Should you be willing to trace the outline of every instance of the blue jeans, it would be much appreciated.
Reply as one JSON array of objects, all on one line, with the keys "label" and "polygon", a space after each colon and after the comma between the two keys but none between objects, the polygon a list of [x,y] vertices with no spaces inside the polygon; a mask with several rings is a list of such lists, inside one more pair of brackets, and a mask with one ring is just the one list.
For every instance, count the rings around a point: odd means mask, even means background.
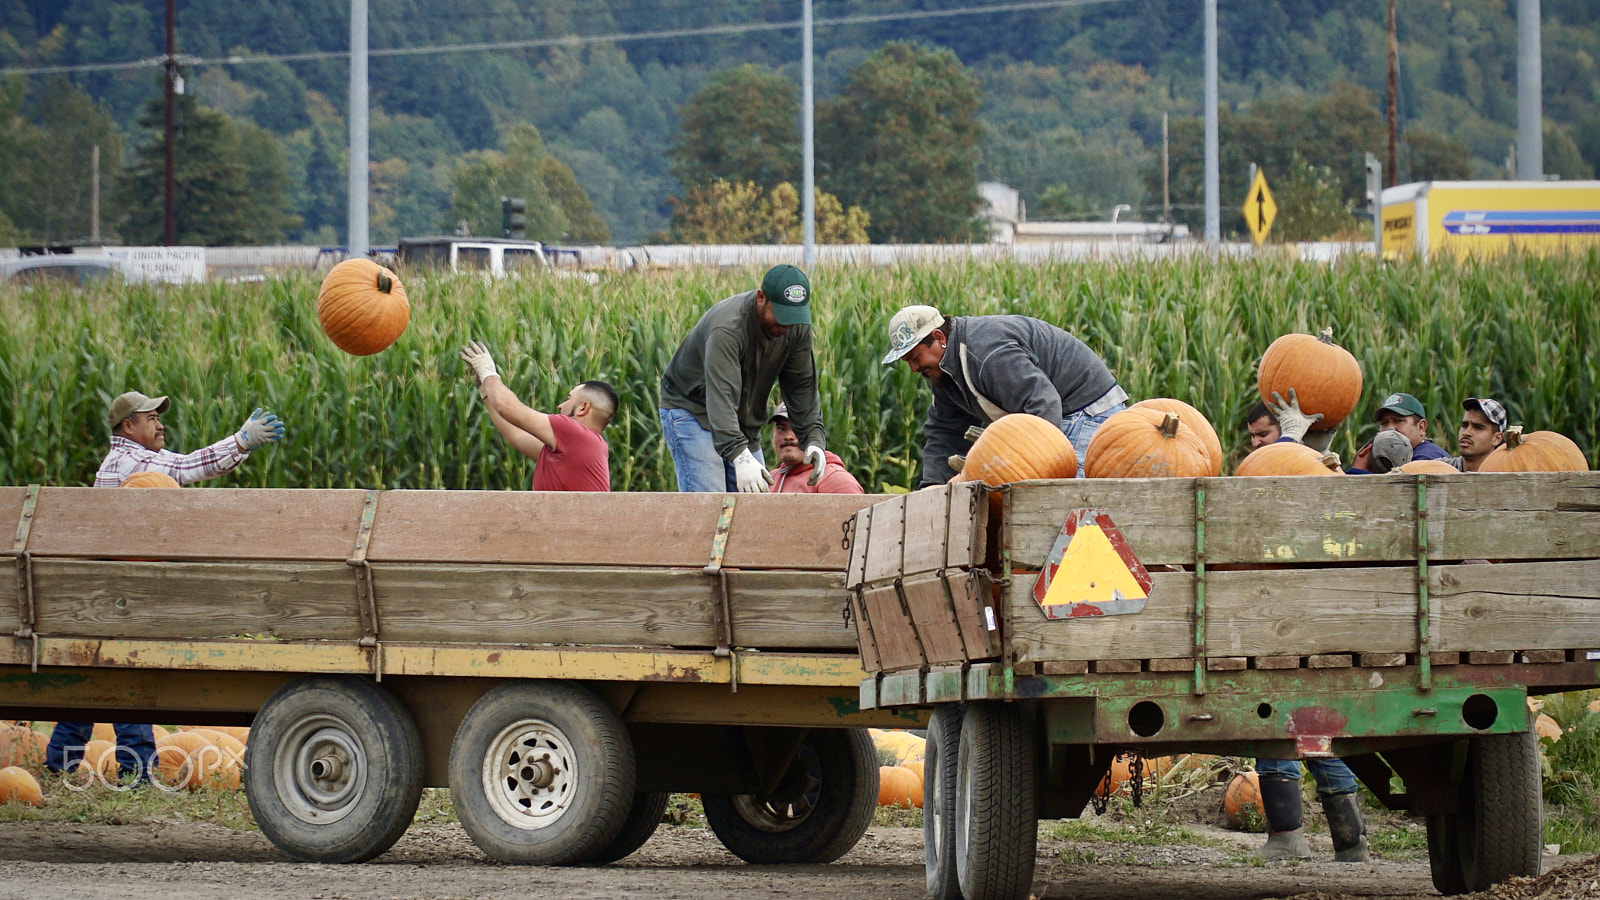
[{"label": "blue jeans", "polygon": [[1119,403],[1092,417],[1081,412],[1068,414],[1061,423],[1061,429],[1072,445],[1079,463],[1077,477],[1084,477],[1083,461],[1090,441],[1101,424],[1114,414],[1125,409],[1127,405]]},{"label": "blue jeans", "polygon": [[1359,785],[1357,778],[1343,761],[1337,758],[1310,758],[1303,760],[1258,758],[1256,762],[1257,775],[1282,777],[1297,781],[1301,779],[1301,762],[1309,768],[1316,783],[1318,796],[1324,798],[1332,795],[1356,792]]},{"label": "blue jeans", "polygon": [[[718,453],[714,444],[712,433],[701,425],[691,412],[675,408],[659,408],[659,416],[666,444],[673,461],[679,492],[737,492],[737,481],[733,465]],[[759,448],[752,448],[753,455],[764,464],[764,456]]]},{"label": "blue jeans", "polygon": [[[153,757],[157,754],[151,724],[115,723],[116,757],[123,772],[135,771],[139,782],[149,781],[149,772],[154,768]],[[51,772],[70,772],[82,758],[86,746],[90,741],[94,723],[57,721],[46,750],[45,766]]]}]

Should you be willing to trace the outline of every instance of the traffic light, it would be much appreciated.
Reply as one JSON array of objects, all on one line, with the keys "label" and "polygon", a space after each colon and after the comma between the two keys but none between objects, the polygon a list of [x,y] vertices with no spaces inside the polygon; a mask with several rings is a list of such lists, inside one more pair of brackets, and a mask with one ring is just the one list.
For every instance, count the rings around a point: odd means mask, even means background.
[{"label": "traffic light", "polygon": [[1368,152],[1365,155],[1366,187],[1366,198],[1371,208],[1376,209],[1381,206],[1382,176],[1382,164],[1376,155]]},{"label": "traffic light", "polygon": [[525,238],[526,218],[526,203],[524,199],[518,198],[502,197],[502,224],[503,236],[507,238]]}]

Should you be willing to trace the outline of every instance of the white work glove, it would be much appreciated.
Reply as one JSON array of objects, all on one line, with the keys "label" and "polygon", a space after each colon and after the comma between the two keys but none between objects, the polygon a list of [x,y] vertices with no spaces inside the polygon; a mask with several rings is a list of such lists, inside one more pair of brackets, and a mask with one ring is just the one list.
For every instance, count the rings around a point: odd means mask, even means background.
[{"label": "white work glove", "polygon": [[1287,403],[1277,391],[1273,392],[1273,402],[1269,401],[1265,404],[1277,419],[1282,436],[1301,443],[1310,427],[1324,418],[1322,413],[1306,416],[1300,409],[1295,390],[1291,388]]},{"label": "white work glove", "polygon": [[266,444],[280,441],[285,437],[286,427],[278,416],[257,407],[235,435],[236,442],[242,451],[247,452]]},{"label": "white work glove", "polygon": [[499,376],[492,356],[485,345],[478,341],[470,341],[461,350],[460,357],[472,370],[477,383],[480,387],[487,378]]},{"label": "white work glove", "polygon": [[823,448],[816,445],[810,445],[805,449],[804,463],[813,467],[807,482],[811,486],[818,484],[825,470],[826,462]]},{"label": "white work glove", "polygon": [[772,481],[770,474],[759,460],[755,458],[747,446],[734,460],[737,487],[740,492],[766,492]]}]

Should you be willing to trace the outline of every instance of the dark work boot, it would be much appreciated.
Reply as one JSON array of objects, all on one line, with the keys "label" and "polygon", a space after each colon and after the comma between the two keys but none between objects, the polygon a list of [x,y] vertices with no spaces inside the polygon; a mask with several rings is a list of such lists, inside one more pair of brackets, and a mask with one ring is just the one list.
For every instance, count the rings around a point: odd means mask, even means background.
[{"label": "dark work boot", "polygon": [[1352,792],[1325,796],[1321,800],[1335,851],[1334,860],[1344,862],[1366,862],[1370,859],[1368,837],[1357,794]]},{"label": "dark work boot", "polygon": [[1302,829],[1302,802],[1299,781],[1276,776],[1260,776],[1259,781],[1260,793],[1269,828],[1268,842],[1255,852],[1255,856],[1268,861],[1284,859],[1308,859],[1313,855]]}]

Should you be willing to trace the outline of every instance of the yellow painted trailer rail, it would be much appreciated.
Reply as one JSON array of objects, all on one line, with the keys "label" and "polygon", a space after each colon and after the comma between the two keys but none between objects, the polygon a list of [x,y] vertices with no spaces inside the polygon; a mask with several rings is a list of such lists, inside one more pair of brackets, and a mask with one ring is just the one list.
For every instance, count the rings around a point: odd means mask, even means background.
[{"label": "yellow painted trailer rail", "polygon": [[880,497],[808,495],[586,494],[415,491],[185,489],[136,490],[0,486],[0,521],[17,523],[9,555],[16,575],[0,578],[0,717],[254,725],[245,782],[257,820],[277,845],[298,858],[328,862],[365,860],[393,844],[423,785],[450,786],[462,821],[482,849],[506,863],[605,862],[642,844],[668,791],[701,791],[716,832],[735,853],[758,862],[819,862],[840,856],[861,836],[876,799],[876,762],[863,726],[918,727],[924,713],[859,709],[860,662],[843,584],[845,519]]}]

